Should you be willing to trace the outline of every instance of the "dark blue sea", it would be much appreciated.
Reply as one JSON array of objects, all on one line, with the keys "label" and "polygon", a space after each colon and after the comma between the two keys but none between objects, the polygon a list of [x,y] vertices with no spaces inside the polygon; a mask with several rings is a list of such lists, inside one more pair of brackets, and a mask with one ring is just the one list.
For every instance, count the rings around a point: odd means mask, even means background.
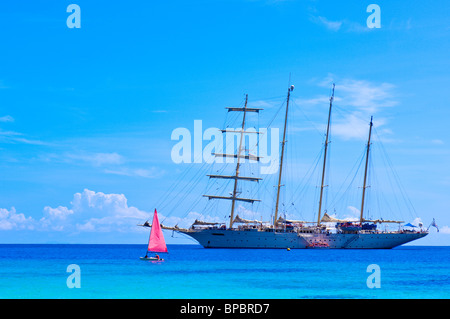
[{"label": "dark blue sea", "polygon": [[140,261],[139,257],[145,254],[146,245],[66,245],[60,244],[38,245],[9,245],[0,245],[0,298],[126,298],[189,299],[194,298],[257,299],[344,298],[398,298],[402,299],[419,298],[450,298],[450,247],[405,246],[389,250],[331,250],[327,249],[297,250],[206,249],[196,245],[168,245],[169,254],[161,254],[165,262]]}]

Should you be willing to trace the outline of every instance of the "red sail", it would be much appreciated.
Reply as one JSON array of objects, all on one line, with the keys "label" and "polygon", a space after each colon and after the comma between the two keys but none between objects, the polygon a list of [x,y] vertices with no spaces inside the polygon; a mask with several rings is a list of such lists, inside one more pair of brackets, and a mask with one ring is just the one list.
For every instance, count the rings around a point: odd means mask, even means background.
[{"label": "red sail", "polygon": [[156,209],[155,209],[150,236],[148,247],[148,251],[155,252],[168,252],[164,237],[162,231],[158,218],[157,212]]}]

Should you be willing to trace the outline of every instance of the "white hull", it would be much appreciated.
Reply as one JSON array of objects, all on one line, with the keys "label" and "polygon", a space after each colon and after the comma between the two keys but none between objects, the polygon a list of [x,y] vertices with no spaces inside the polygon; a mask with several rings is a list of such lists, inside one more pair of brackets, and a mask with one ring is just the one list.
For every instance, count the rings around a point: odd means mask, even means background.
[{"label": "white hull", "polygon": [[361,233],[353,234],[331,233],[306,233],[286,232],[260,231],[255,229],[249,230],[230,230],[208,229],[200,229],[185,232],[181,231],[198,241],[204,248],[264,248],[268,249],[279,248],[292,248],[296,249],[307,248],[314,243],[327,244],[329,248],[336,249],[389,249],[426,236],[428,232],[414,233],[401,233],[397,232],[385,233]]}]

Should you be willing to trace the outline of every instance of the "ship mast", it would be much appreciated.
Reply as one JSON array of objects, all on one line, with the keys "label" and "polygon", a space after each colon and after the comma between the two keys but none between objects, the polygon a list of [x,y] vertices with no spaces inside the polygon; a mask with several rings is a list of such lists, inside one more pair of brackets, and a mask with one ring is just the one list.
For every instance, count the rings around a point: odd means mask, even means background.
[{"label": "ship mast", "polygon": [[248,94],[246,94],[246,98],[245,101],[243,118],[241,131],[240,136],[240,140],[237,158],[237,163],[235,173],[234,187],[232,197],[233,197],[232,201],[230,219],[230,224],[229,228],[232,228],[233,223],[235,206],[236,198],[236,193],[238,180],[240,164],[240,157],[242,150],[242,143],[244,134],[242,133],[244,132],[247,106],[248,98]]},{"label": "ship mast", "polygon": [[274,225],[275,229],[277,225],[278,213],[279,201],[281,185],[281,181],[283,164],[284,155],[284,151],[286,140],[286,131],[288,115],[289,102],[290,96],[290,92],[294,90],[294,85],[291,85],[288,89],[285,118],[283,135],[282,146],[281,156],[280,161],[279,172],[277,190],[277,194],[275,210],[274,223]]},{"label": "ship mast", "polygon": [[321,217],[322,200],[323,196],[323,190],[325,186],[324,184],[325,172],[326,166],[327,152],[329,141],[329,135],[330,123],[332,107],[332,103],[334,98],[334,93],[335,85],[333,82],[332,93],[332,94],[330,98],[330,102],[328,118],[326,137],[325,143],[324,154],[323,166],[321,183],[320,194],[319,204],[318,217],[317,223],[318,227],[320,225]]},{"label": "ship mast", "polygon": [[362,198],[360,214],[360,221],[361,225],[363,221],[363,214],[365,198],[365,194],[367,177],[368,170],[369,154],[371,142],[371,134],[372,130],[373,122],[372,123],[373,116],[371,116],[370,126],[369,130],[369,134],[367,146],[366,158],[365,167],[364,180],[363,187]]},{"label": "ship mast", "polygon": [[247,112],[253,112],[260,113],[261,108],[247,108],[248,98],[248,94],[246,94],[245,103],[244,107],[227,107],[228,112],[234,111],[238,111],[243,112],[243,117],[241,129],[236,131],[232,130],[220,130],[224,133],[240,133],[240,140],[238,149],[237,154],[230,154],[212,153],[216,157],[228,157],[237,158],[237,162],[235,172],[235,174],[230,176],[228,175],[206,175],[211,178],[228,179],[234,179],[234,185],[232,195],[231,197],[210,195],[202,195],[211,199],[226,199],[232,201],[229,228],[232,228],[234,221],[235,204],[237,200],[238,201],[248,202],[252,203],[256,201],[260,201],[259,199],[255,199],[243,198],[237,197],[237,190],[238,180],[251,181],[258,181],[262,178],[239,176],[240,171],[241,159],[246,159],[259,161],[260,157],[258,156],[247,154],[249,155],[242,154],[243,148],[242,146],[244,134],[251,133],[255,133],[259,134],[261,132],[245,132],[245,124],[246,116]]}]

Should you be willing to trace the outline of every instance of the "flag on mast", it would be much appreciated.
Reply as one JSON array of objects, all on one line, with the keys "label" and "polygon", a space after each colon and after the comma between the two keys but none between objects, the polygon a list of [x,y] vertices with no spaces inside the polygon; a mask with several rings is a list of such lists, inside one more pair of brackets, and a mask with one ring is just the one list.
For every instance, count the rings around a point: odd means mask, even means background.
[{"label": "flag on mast", "polygon": [[439,231],[439,229],[436,223],[434,218],[433,217],[432,223],[429,225],[432,226],[436,227],[438,233]]}]

